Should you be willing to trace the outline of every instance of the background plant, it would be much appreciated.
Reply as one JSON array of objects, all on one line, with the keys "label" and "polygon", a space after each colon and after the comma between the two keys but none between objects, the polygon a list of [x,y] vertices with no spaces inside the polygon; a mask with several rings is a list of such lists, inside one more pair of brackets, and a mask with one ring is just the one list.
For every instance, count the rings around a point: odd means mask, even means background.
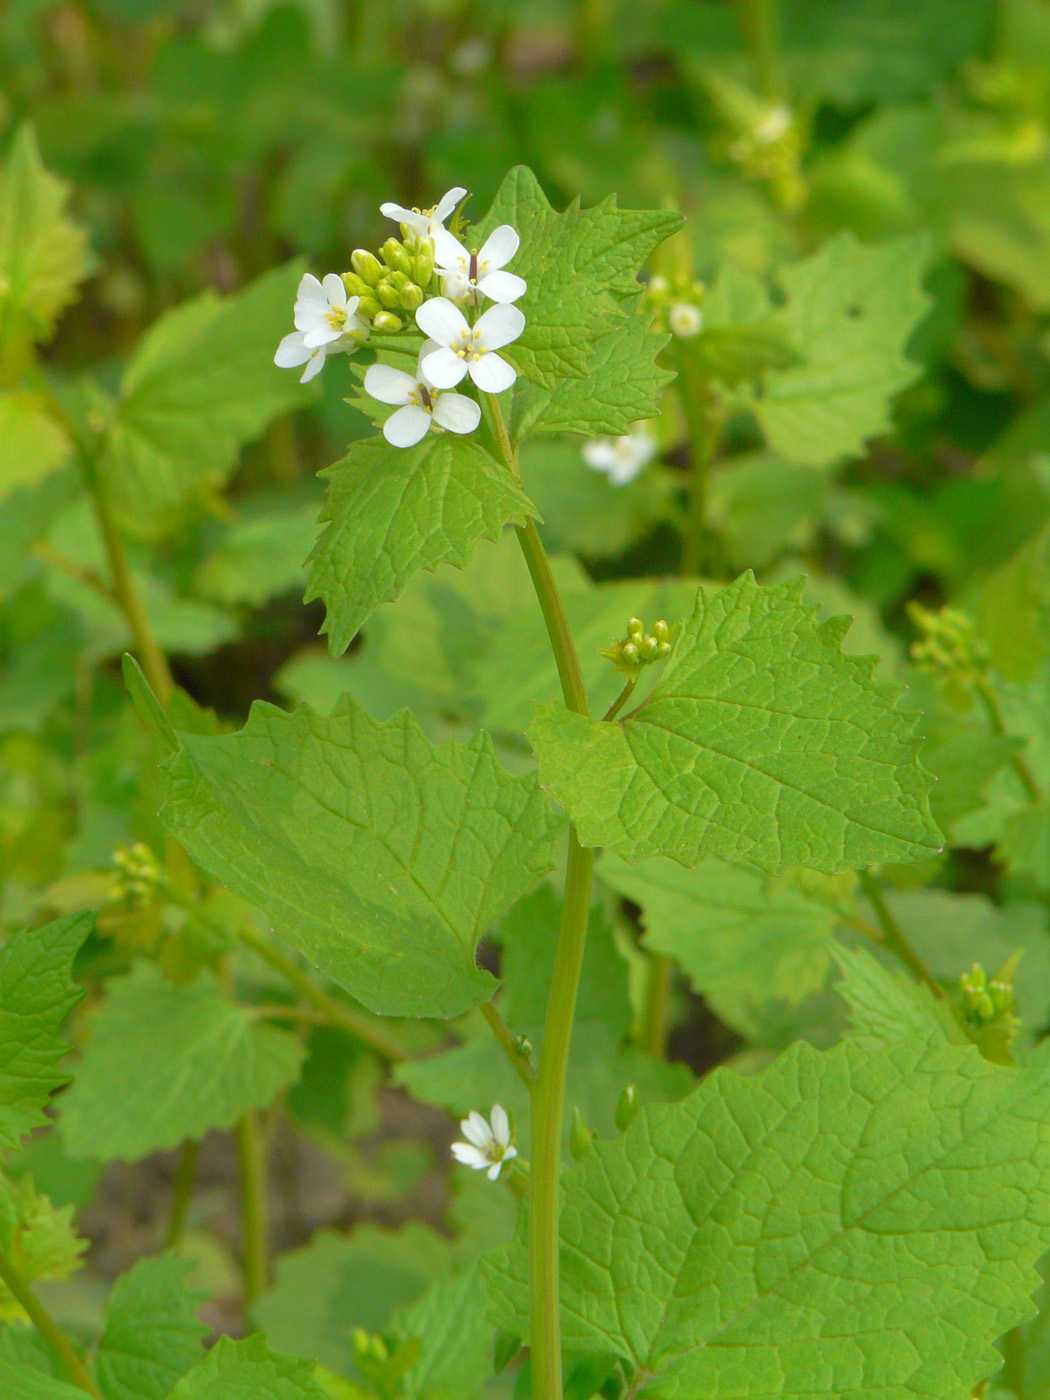
[{"label": "background plant", "polygon": [[[1047,1391],[1040,1320],[1026,1322],[1031,1262],[1046,1244],[1040,1040],[1047,1023],[1046,381],[1048,12],[1040,0],[926,6],[794,3],[541,6],[132,6],[13,3],[0,20],[7,134],[0,192],[0,589],[4,962],[0,1373],[13,1396],[234,1394],[428,1396],[529,1393],[527,1264],[514,1230],[526,1172],[556,1181],[559,1142],[530,1137],[528,1066],[541,1068],[559,905],[556,810],[536,795],[534,771],[601,854],[580,983],[564,1119],[566,1395],[718,1393],[731,1369],[742,1393],[822,1391],[963,1394],[985,1379],[1020,1398]],[[429,204],[454,185],[469,188],[468,218],[517,227],[526,332],[506,349],[520,380],[472,439],[394,452],[376,434],[384,415],[340,357],[308,386],[272,364],[303,270],[361,272],[349,255],[396,235],[379,203]],[[654,812],[651,792],[612,802],[603,780],[666,731],[644,728],[651,688],[698,701],[688,655],[719,634],[743,626],[736,664],[777,678],[767,711],[816,667],[822,706],[842,701],[885,759],[911,723],[846,660],[876,654],[878,683],[905,682],[945,850],[923,817],[874,838],[801,807],[762,826],[763,785],[734,788],[731,752],[717,811]],[[473,904],[455,895],[458,947],[483,934],[482,969],[446,957],[442,918],[418,891],[376,904],[372,856],[304,894],[298,842],[314,836],[281,795],[246,876],[230,803],[249,813],[261,789],[240,786],[271,743],[298,774],[352,724],[361,772],[426,754],[425,804],[439,812],[471,762],[522,843]],[[617,711],[605,729],[561,709],[558,667],[508,520],[548,552],[592,716]],[[519,1152],[494,1183],[450,1163],[453,1117],[508,1108]],[[412,293],[390,279],[397,303],[354,361],[414,365]],[[816,721],[808,732],[764,736],[830,782],[863,744],[828,753]],[[163,712],[131,681],[157,738],[137,720],[116,662],[130,646]],[[209,1329],[267,1334],[200,1353],[202,1295]],[[797,1239],[820,1251],[826,1281],[785,1266]],[[698,1183],[717,1193],[722,1236],[704,1229]],[[641,671],[628,648],[665,641],[678,650]],[[821,1222],[839,1208],[854,1232],[823,1240]],[[926,1313],[919,1299],[935,1265],[947,1282]],[[862,1313],[881,1342],[869,1350],[849,1329]],[[835,1126],[815,1138],[801,1100]],[[893,1305],[877,1289],[892,1248]],[[583,272],[566,248],[604,249]],[[893,799],[919,812],[919,781]],[[590,768],[566,757],[593,742]]]}]

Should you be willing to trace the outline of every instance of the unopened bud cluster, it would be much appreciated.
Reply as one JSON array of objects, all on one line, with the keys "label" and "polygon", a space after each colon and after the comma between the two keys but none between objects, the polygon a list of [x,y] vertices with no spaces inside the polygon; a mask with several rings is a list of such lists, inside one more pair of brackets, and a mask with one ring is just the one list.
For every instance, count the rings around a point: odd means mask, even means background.
[{"label": "unopened bud cluster", "polygon": [[702,303],[705,289],[702,281],[680,274],[669,278],[661,274],[654,274],[649,280],[645,289],[645,302],[655,313],[655,325],[679,338],[688,339],[698,334],[703,326]]},{"label": "unopened bud cluster", "polygon": [[797,181],[801,158],[801,132],[794,113],[781,103],[764,108],[756,108],[746,123],[740,122],[737,136],[729,143],[728,154],[749,178],[774,182]]},{"label": "unopened bud cluster", "polygon": [[922,635],[910,648],[911,657],[921,668],[950,680],[964,682],[975,679],[988,668],[988,649],[976,634],[973,622],[967,614],[952,608],[930,610],[915,601],[906,605],[909,616]]},{"label": "unopened bud cluster", "polygon": [[960,1007],[967,1024],[979,1028],[995,1025],[1010,1028],[1017,1022],[1014,1013],[1015,1004],[1014,975],[1020,954],[1014,954],[993,978],[989,979],[982,965],[975,962],[968,973],[959,978]]},{"label": "unopened bud cluster", "polygon": [[655,622],[651,633],[646,633],[643,622],[637,618],[632,618],[628,621],[626,638],[600,650],[601,655],[612,662],[620,672],[632,679],[636,679],[645,665],[664,660],[671,653],[670,632],[667,622],[663,620]]},{"label": "unopened bud cluster", "polygon": [[351,256],[351,270],[341,275],[348,295],[358,297],[357,315],[379,333],[395,333],[403,328],[405,314],[410,319],[422,304],[434,272],[434,245],[430,238],[415,239],[412,246],[391,236],[382,245],[378,256],[363,248],[355,249]]},{"label": "unopened bud cluster", "polygon": [[114,853],[112,859],[115,870],[113,885],[113,899],[141,905],[154,895],[162,880],[162,869],[153,851],[144,842],[136,842],[129,846],[118,848]]}]

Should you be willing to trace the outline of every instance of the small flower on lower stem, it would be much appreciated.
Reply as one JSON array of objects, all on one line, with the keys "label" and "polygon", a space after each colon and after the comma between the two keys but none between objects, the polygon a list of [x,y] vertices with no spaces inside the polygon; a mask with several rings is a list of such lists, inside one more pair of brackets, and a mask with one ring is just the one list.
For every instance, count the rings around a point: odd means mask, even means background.
[{"label": "small flower on lower stem", "polygon": [[582,449],[584,460],[590,467],[607,475],[612,485],[623,486],[632,481],[656,455],[658,446],[657,440],[647,423],[640,422],[633,425],[626,435],[614,438],[601,437],[585,444]]},{"label": "small flower on lower stem", "polygon": [[511,1143],[512,1136],[508,1117],[504,1109],[498,1104],[493,1106],[491,1114],[491,1124],[476,1110],[460,1123],[461,1131],[468,1142],[456,1142],[452,1144],[451,1151],[456,1160],[477,1170],[486,1170],[489,1180],[494,1181],[498,1178],[503,1164],[517,1156],[517,1150]]},{"label": "small flower on lower stem", "polygon": [[477,403],[464,395],[438,390],[422,369],[423,361],[437,345],[429,340],[422,346],[415,375],[381,364],[373,364],[366,372],[364,386],[367,393],[380,402],[400,406],[383,424],[383,435],[392,446],[409,447],[419,442],[431,428],[462,434],[473,432],[480,420],[481,410]]},{"label": "small flower on lower stem", "polygon": [[525,317],[516,306],[500,303],[491,306],[472,327],[458,308],[446,298],[438,297],[425,302],[416,312],[417,326],[438,345],[422,358],[421,366],[432,383],[441,389],[454,387],[468,374],[476,386],[484,392],[499,393],[509,388],[517,377],[516,369],[495,352],[518,338],[525,326]]},{"label": "small flower on lower stem", "polygon": [[668,325],[673,335],[679,338],[689,339],[698,334],[702,328],[703,319],[701,310],[691,302],[677,302],[672,305],[667,313]]},{"label": "small flower on lower stem", "polygon": [[282,338],[274,357],[275,364],[283,368],[306,366],[300,382],[306,383],[321,371],[328,354],[344,352],[351,353],[369,336],[368,326],[356,315],[359,300],[356,296],[348,299],[344,282],[337,274],[328,274],[322,282],[310,274],[305,274],[299,284],[294,310],[295,331]]}]

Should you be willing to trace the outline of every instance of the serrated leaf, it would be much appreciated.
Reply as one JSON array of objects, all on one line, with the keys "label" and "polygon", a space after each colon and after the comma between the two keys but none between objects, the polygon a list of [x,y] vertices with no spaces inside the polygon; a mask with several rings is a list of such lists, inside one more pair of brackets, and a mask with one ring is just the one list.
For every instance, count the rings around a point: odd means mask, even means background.
[{"label": "serrated leaf", "polygon": [[322,1230],[306,1246],[282,1255],[277,1263],[276,1283],[258,1302],[253,1313],[273,1345],[290,1352],[314,1357],[333,1370],[357,1377],[352,1340],[355,1326],[373,1334],[387,1331],[394,1309],[415,1301],[433,1280],[443,1275],[449,1267],[449,1246],[435,1232],[416,1223],[394,1232],[363,1225],[346,1237]]},{"label": "serrated leaf", "polygon": [[152,327],[125,371],[115,415],[100,466],[115,504],[139,534],[157,530],[161,513],[178,503],[193,486],[220,482],[235,464],[240,447],[257,436],[271,419],[310,400],[311,395],[290,372],[278,369],[272,361],[276,344],[289,326],[301,267],[291,263],[263,276],[236,295],[221,300],[210,291],[166,314]]},{"label": "serrated leaf", "polygon": [[305,708],[290,714],[256,703],[242,732],[214,738],[178,734],[179,751],[162,764],[161,779],[167,802],[161,818],[201,865],[268,916],[276,932],[346,990],[381,1015],[454,1016],[492,995],[494,981],[475,964],[474,947],[488,926],[552,867],[561,823],[551,812],[532,774],[514,778],[497,764],[488,735],[478,734],[467,744],[432,745],[406,711],[378,725],[348,696],[327,719]]},{"label": "serrated leaf", "polygon": [[198,1320],[198,1310],[205,1296],[188,1288],[189,1262],[170,1253],[141,1260],[116,1281],[106,1305],[103,1329],[96,1358],[96,1375],[105,1400],[165,1400],[174,1385],[201,1357],[202,1342],[209,1329]]},{"label": "serrated leaf", "polygon": [[47,411],[42,397],[28,391],[9,391],[0,393],[0,502],[5,501],[10,493],[20,487],[32,487],[62,468],[70,458],[71,444],[65,431]]},{"label": "serrated leaf", "polygon": [[742,865],[707,859],[690,870],[664,857],[652,857],[632,867],[612,852],[603,857],[597,869],[603,881],[641,907],[646,946],[653,952],[673,955],[697,992],[709,999],[724,1020],[752,1035],[757,1031],[756,1010],[772,999],[792,1003],[823,986],[831,963],[833,933],[839,917],[832,903],[815,897],[790,878],[777,879]]},{"label": "serrated leaf", "polygon": [[431,1285],[418,1301],[399,1310],[390,1326],[395,1344],[405,1345],[415,1340],[421,1345],[418,1359],[405,1374],[403,1383],[405,1400],[472,1400],[492,1375],[495,1329],[488,1316],[490,1306],[487,1293],[476,1265],[456,1278],[440,1280]]},{"label": "serrated leaf", "polygon": [[270,1351],[263,1337],[254,1336],[242,1341],[236,1341],[224,1336],[195,1369],[182,1378],[171,1393],[169,1400],[264,1400],[329,1400],[314,1378],[314,1362],[286,1356]]},{"label": "serrated leaf", "polygon": [[348,456],[325,471],[329,487],[322,519],[326,524],[312,555],[307,602],[320,597],[326,605],[325,630],[333,653],[342,653],[374,608],[397,596],[416,572],[446,563],[465,566],[479,538],[497,539],[505,523],[521,525],[537,512],[509,471],[473,441],[429,434],[419,446],[404,451],[377,440],[356,444]]},{"label": "serrated leaf", "polygon": [[929,257],[929,241],[915,236],[871,247],[860,244],[852,234],[841,234],[830,240],[815,255],[785,268],[780,278],[787,304],[769,321],[802,355],[804,364],[768,373],[763,392],[753,400],[753,408],[771,447],[792,462],[825,468],[843,457],[860,455],[868,439],[892,427],[891,400],[918,377],[921,368],[905,356],[906,344],[931,302],[921,285]]},{"label": "serrated leaf", "polygon": [[84,992],[71,979],[76,954],[93,926],[94,915],[81,912],[12,936],[0,949],[0,1151],[17,1147],[24,1135],[47,1122],[43,1109],[55,1089],[68,1082],[59,1067],[69,1048],[59,1037],[64,1021]]},{"label": "serrated leaf", "polygon": [[111,1160],[118,1157],[133,1161],[156,1150],[173,1148],[186,1140],[199,1140],[211,1128],[230,1129],[248,1108],[266,1106],[297,1078],[305,1050],[294,1036],[251,1017],[246,1009],[233,1003],[217,980],[208,972],[186,986],[167,982],[153,964],[139,963],[129,975],[109,982],[109,998],[96,1016],[73,1085],[61,1101],[60,1124],[67,1150],[74,1156]]},{"label": "serrated leaf", "polygon": [[[27,1176],[14,1184],[0,1175],[0,1243],[6,1256],[23,1279],[30,1284],[43,1280],[60,1281],[69,1278],[81,1265],[88,1242],[77,1235],[73,1220],[73,1206],[55,1207],[46,1195],[38,1193],[31,1178]],[[0,1283],[0,1319],[27,1321],[24,1311],[4,1284]]]},{"label": "serrated leaf", "polygon": [[[993,1340],[1030,1313],[1035,1261],[1050,1239],[1050,1199],[1042,1184],[1050,1165],[1050,1071],[1003,1071],[969,1050],[920,1037],[872,1053],[848,1042],[823,1055],[797,1045],[752,1079],[719,1069],[682,1102],[645,1108],[619,1140],[596,1143],[567,1182],[561,1222],[562,1321],[565,1346],[610,1348],[636,1368],[635,1394],[642,1400],[682,1400],[696,1396],[769,1397],[947,1396],[967,1394],[1000,1364]],[[517,1245],[486,1260],[486,1277],[503,1320],[524,1326],[527,1257]]]},{"label": "serrated leaf", "polygon": [[76,288],[88,272],[86,233],[66,217],[68,186],[44,169],[32,129],[27,124],[18,130],[0,173],[0,338],[9,341],[26,337],[37,341],[48,337],[60,312],[74,299]]},{"label": "serrated leaf", "polygon": [[28,1366],[0,1357],[0,1391],[6,1400],[83,1400],[83,1390]]},{"label": "serrated leaf", "polygon": [[527,733],[538,758],[542,784],[570,815],[585,846],[610,846],[628,861],[663,853],[689,866],[708,856],[742,860],[773,873],[802,865],[829,872],[879,862],[921,859],[942,845],[927,806],[929,780],[918,765],[913,716],[896,709],[901,688],[872,680],[872,661],[840,652],[844,619],[816,624],[813,610],[800,604],[802,581],[762,588],[749,573],[721,590],[699,589],[695,611],[675,640],[674,650],[648,699],[613,724],[574,715],[558,704],[541,705]]},{"label": "serrated leaf", "polygon": [[834,955],[843,975],[834,988],[848,1005],[850,1013],[850,1038],[862,1050],[877,1051],[905,1041],[926,1038],[966,1046],[970,1041],[952,1014],[946,1001],[936,999],[928,987],[898,969],[888,969],[863,948],[850,949],[838,945]]}]

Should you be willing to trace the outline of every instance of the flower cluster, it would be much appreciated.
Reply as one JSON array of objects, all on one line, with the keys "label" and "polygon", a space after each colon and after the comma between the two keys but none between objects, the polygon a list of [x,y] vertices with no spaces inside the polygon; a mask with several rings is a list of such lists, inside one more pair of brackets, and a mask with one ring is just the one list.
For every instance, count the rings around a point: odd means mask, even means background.
[{"label": "flower cluster", "polygon": [[600,437],[586,443],[581,450],[585,463],[595,470],[604,473],[614,486],[624,486],[633,481],[657,454],[658,442],[650,424],[643,421],[632,425],[627,434],[619,437]]},{"label": "flower cluster", "polygon": [[636,680],[644,666],[667,658],[671,654],[670,630],[666,620],[655,621],[651,635],[646,633],[643,622],[637,618],[632,618],[628,621],[626,638],[600,650],[600,655],[612,662],[618,670],[632,680]]},{"label": "flower cluster", "polygon": [[350,271],[319,280],[308,274],[301,281],[295,308],[295,331],[280,342],[274,362],[283,367],[304,366],[303,383],[319,372],[328,353],[353,353],[374,334],[398,334],[410,316],[425,337],[414,374],[378,362],[364,376],[365,391],[379,402],[397,407],[382,425],[385,439],[396,447],[410,447],[431,431],[469,434],[480,424],[481,408],[475,397],[449,391],[466,379],[482,394],[498,394],[510,388],[516,380],[515,367],[498,352],[521,336],[526,319],[515,303],[527,289],[526,281],[505,269],[519,248],[519,234],[509,225],[500,225],[478,246],[465,244],[445,224],[467,193],[457,186],[430,210],[411,209],[385,202],[380,212],[399,221],[402,239],[388,238],[376,255],[362,248],[353,251]]}]

